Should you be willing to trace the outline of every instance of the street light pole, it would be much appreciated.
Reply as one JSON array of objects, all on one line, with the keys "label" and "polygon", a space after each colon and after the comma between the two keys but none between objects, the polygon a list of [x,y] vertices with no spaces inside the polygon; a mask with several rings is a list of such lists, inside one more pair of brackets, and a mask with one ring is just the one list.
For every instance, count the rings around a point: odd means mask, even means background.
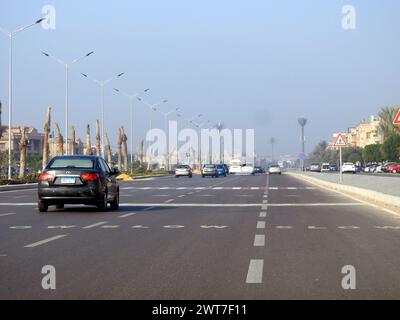
[{"label": "street light pole", "polygon": [[101,154],[104,159],[104,108],[105,110],[104,101],[104,90],[105,86],[113,80],[122,76],[125,73],[121,73],[107,80],[98,80],[90,77],[86,74],[81,73],[81,75],[99,85],[101,90],[101,136],[102,134],[101,141]]},{"label": "street light pole", "polygon": [[[133,173],[133,135],[134,129],[133,131],[134,121],[134,99],[139,97],[139,94],[129,94],[122,91],[116,88],[114,88],[115,91],[125,96],[129,99],[130,105],[130,133],[131,137],[130,146],[130,151],[131,173]],[[143,91],[143,93],[147,93],[150,89],[151,88],[148,88]]]},{"label": "street light pole", "polygon": [[[304,156],[305,152],[305,130],[304,130],[308,120],[304,117],[300,117],[298,120],[298,122],[301,127],[301,141],[302,153]],[[304,171],[304,161],[302,158],[301,162],[300,167],[301,165],[301,170]]]},{"label": "street light pole", "polygon": [[13,90],[12,86],[13,84],[13,39],[14,35],[42,22],[46,18],[42,18],[29,25],[20,28],[14,31],[9,31],[0,27],[0,32],[5,34],[9,39],[9,80],[9,88],[8,92],[9,96],[9,103],[8,110],[9,114],[8,129],[9,130],[8,139],[9,148],[8,153],[8,180],[11,180],[12,176],[11,171],[11,158],[12,154],[11,152],[12,146],[11,148],[12,124],[12,104],[13,96],[12,98]]},{"label": "street light pole", "polygon": [[276,141],[274,137],[273,136],[270,140],[271,146],[271,160],[273,163],[274,159],[274,145]]},{"label": "street light pole", "polygon": [[92,51],[83,56],[68,63],[48,53],[44,52],[41,53],[44,55],[52,59],[65,67],[65,129],[66,151],[66,155],[70,154],[69,153],[68,143],[69,131],[69,74],[70,66],[71,66],[81,60],[93,54],[94,52]]}]

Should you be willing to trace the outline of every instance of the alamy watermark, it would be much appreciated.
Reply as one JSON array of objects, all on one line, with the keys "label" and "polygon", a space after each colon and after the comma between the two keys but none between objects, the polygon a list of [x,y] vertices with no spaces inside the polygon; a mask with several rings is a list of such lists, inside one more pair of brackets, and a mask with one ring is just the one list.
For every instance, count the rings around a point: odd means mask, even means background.
[{"label": "alamy watermark", "polygon": [[228,163],[231,159],[236,159],[240,160],[244,163],[254,163],[255,152],[254,149],[254,129],[204,129],[197,130],[189,128],[182,129],[178,133],[178,126],[177,121],[169,121],[168,132],[161,129],[154,129],[147,131],[146,138],[147,145],[145,154],[146,162],[155,163],[168,163],[172,165],[180,163],[185,163],[195,165],[207,163],[216,163],[222,161]]}]

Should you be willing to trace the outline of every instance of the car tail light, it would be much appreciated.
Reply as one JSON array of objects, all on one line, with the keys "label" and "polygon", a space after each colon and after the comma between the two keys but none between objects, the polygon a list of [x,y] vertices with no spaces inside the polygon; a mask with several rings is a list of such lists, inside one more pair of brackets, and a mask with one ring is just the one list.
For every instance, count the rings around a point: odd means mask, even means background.
[{"label": "car tail light", "polygon": [[53,181],[55,178],[56,177],[51,174],[44,172],[40,174],[39,179],[41,181]]},{"label": "car tail light", "polygon": [[99,175],[96,173],[83,173],[81,176],[82,180],[85,181],[97,181],[99,179]]}]

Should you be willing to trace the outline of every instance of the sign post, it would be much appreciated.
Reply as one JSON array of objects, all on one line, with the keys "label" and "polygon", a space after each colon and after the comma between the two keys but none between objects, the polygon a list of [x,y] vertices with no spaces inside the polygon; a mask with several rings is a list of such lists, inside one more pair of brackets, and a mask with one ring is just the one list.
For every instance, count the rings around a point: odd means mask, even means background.
[{"label": "sign post", "polygon": [[342,133],[340,133],[337,138],[334,144],[335,147],[339,147],[340,163],[339,162],[340,170],[340,174],[339,172],[340,178],[340,183],[344,182],[343,181],[342,161],[342,147],[346,147],[347,145],[347,143]]}]

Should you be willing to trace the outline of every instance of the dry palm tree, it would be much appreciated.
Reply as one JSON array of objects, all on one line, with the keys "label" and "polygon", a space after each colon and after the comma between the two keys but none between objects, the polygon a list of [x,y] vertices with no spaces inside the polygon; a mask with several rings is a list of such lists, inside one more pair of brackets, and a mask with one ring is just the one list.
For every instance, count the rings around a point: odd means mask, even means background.
[{"label": "dry palm tree", "polygon": [[391,133],[400,133],[400,127],[393,124],[393,122],[399,110],[399,107],[383,107],[379,113],[380,120],[379,129],[384,138],[388,137]]},{"label": "dry palm tree", "polygon": [[108,135],[108,133],[106,133],[107,150],[107,158],[109,167],[112,168],[113,164],[112,166],[112,155],[110,141]]},{"label": "dry palm tree", "polygon": [[57,156],[61,156],[63,155],[64,145],[64,141],[63,137],[61,133],[61,131],[57,122],[55,122],[55,126],[57,131],[56,150],[56,154]]},{"label": "dry palm tree", "polygon": [[117,145],[118,151],[118,169],[121,170],[121,164],[122,148],[122,131],[120,127],[118,130],[119,131],[118,134],[118,141]]},{"label": "dry palm tree", "polygon": [[144,141],[142,140],[140,144],[140,163],[143,164],[144,158]]},{"label": "dry palm tree", "polygon": [[85,155],[93,155],[92,151],[91,142],[90,130],[90,126],[91,125],[87,124],[86,135],[86,144]]},{"label": "dry palm tree", "polygon": [[74,155],[76,152],[76,130],[75,126],[72,125],[71,128],[71,136],[72,134],[71,141],[71,155]]},{"label": "dry palm tree", "polygon": [[25,175],[26,161],[27,152],[28,140],[26,134],[26,127],[24,126],[19,127],[21,136],[19,143],[20,157],[20,168],[19,177],[21,178]]},{"label": "dry palm tree", "polygon": [[46,114],[46,119],[44,127],[44,134],[43,149],[43,153],[42,168],[44,168],[46,167],[48,163],[49,151],[49,139],[51,127],[51,107],[48,107],[47,116]]},{"label": "dry palm tree", "polygon": [[123,148],[123,152],[124,166],[124,170],[127,171],[128,171],[128,157],[127,144],[127,140],[128,140],[127,136],[124,131],[124,127],[122,125],[121,130],[121,137]]},{"label": "dry palm tree", "polygon": [[100,124],[98,119],[96,122],[96,143],[97,155],[100,156],[101,154],[101,146],[100,129]]}]

